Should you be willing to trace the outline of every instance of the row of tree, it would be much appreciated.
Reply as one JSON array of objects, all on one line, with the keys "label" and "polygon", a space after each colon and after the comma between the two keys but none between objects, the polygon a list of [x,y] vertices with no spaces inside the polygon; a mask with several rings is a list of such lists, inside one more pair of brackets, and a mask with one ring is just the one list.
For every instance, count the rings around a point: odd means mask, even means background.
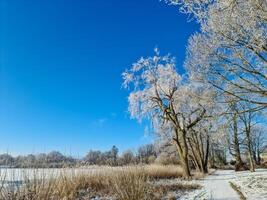
[{"label": "row of tree", "polygon": [[[53,151],[47,154],[42,153],[36,155],[30,154],[26,156],[21,156],[13,157],[8,154],[0,154],[0,166],[5,167],[28,168],[34,167],[35,168],[52,168],[69,167],[91,165],[105,165],[116,166],[123,165],[142,164],[146,164],[153,163],[156,159],[159,163],[162,159],[164,164],[170,163],[171,161],[162,157],[161,153],[157,151],[155,146],[151,144],[147,144],[138,148],[136,153],[131,150],[127,150],[123,152],[119,156],[119,151],[117,147],[113,145],[110,150],[105,152],[99,151],[90,150],[85,157],[81,159],[63,155],[63,154],[57,151]],[[157,158],[159,154],[161,157]]]},{"label": "row of tree", "polygon": [[78,160],[70,156],[66,156],[61,153],[57,151],[53,151],[47,154],[42,153],[37,155],[30,154],[25,156],[20,156],[14,157],[9,154],[1,154],[0,157],[0,166],[3,167],[27,168],[33,168],[31,167],[38,168],[57,168],[67,166],[75,166]]},{"label": "row of tree", "polygon": [[86,156],[84,160],[86,164],[95,165],[109,165],[113,166],[122,165],[136,164],[140,163],[147,164],[151,163],[155,161],[157,157],[157,153],[155,148],[153,144],[149,144],[139,147],[136,153],[135,152],[131,150],[127,150],[123,152],[119,157],[118,152],[118,150],[114,145],[111,150],[106,152],[96,151],[91,150]]},{"label": "row of tree", "polygon": [[245,167],[242,155],[247,155],[250,170],[254,172],[256,163],[260,165],[260,154],[263,149],[266,136],[267,77],[267,0],[195,0],[191,1],[183,0],[165,0],[170,4],[179,6],[180,11],[188,14],[200,24],[200,31],[191,36],[188,43],[184,74],[179,74],[176,68],[175,60],[171,55],[161,56],[157,48],[154,56],[140,59],[135,63],[123,74],[124,86],[131,89],[129,97],[129,111],[132,117],[140,120],[147,119],[151,120],[154,131],[164,140],[171,142],[176,147],[179,158],[184,169],[184,176],[188,178],[191,174],[191,169],[195,168],[206,174],[209,164],[215,161],[214,153],[219,154],[215,157],[226,157],[220,152],[225,152],[226,147],[236,160],[236,170],[240,170]]}]

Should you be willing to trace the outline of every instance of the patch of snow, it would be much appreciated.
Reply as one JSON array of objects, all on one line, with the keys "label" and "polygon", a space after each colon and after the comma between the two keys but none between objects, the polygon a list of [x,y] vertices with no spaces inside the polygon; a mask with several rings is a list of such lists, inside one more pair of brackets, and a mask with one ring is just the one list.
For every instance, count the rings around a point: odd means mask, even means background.
[{"label": "patch of snow", "polygon": [[256,172],[252,173],[250,171],[236,172],[232,170],[218,170],[213,174],[206,177],[202,179],[197,182],[204,187],[202,189],[193,191],[183,196],[180,200],[239,200],[240,198],[237,192],[230,186],[230,182],[234,183],[240,190],[247,199],[248,200],[267,200],[267,169],[257,169]]},{"label": "patch of snow", "polygon": [[183,200],[238,200],[240,199],[236,191],[232,189],[232,188],[229,183],[231,181],[235,178],[234,171],[230,170],[218,170],[213,174],[208,176],[203,178],[203,179],[198,180],[198,183],[203,186],[203,188],[195,191],[186,196],[183,197]]},{"label": "patch of snow", "polygon": [[254,172],[253,173],[248,171],[241,172],[237,172],[233,181],[232,182],[239,187],[241,191],[248,200],[266,200],[267,198],[267,170],[265,169],[259,169]]}]

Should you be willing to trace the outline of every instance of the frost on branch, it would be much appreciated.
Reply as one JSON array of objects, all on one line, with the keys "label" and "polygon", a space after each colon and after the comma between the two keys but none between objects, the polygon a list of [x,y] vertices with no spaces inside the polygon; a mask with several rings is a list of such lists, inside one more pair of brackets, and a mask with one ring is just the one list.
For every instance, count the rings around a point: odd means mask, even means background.
[{"label": "frost on branch", "polygon": [[[187,50],[187,57],[185,65],[191,77],[210,83],[221,90],[242,100],[248,101],[262,107],[267,107],[267,46],[267,1],[263,0],[222,0],[214,2],[205,7],[205,20],[200,21],[201,31],[195,34],[190,38]],[[252,93],[249,100],[245,96]],[[182,1],[185,5],[190,1]]]},{"label": "frost on branch", "polygon": [[[196,140],[206,140],[202,144],[206,143],[207,149],[209,145],[211,129],[209,124],[213,123],[207,117],[213,114],[215,105],[214,98],[216,94],[212,89],[201,83],[192,81],[187,75],[181,75],[176,72],[174,58],[169,55],[164,56],[160,56],[156,49],[154,57],[142,58],[137,62],[133,64],[129,70],[123,73],[124,87],[132,89],[129,95],[129,111],[132,117],[141,120],[145,118],[152,122],[155,132],[175,145],[176,147],[184,169],[184,177],[190,177],[189,158],[190,151],[199,156],[194,156],[195,163],[200,164],[197,166],[202,172],[207,172],[207,158],[206,156],[208,151],[204,151],[199,153],[195,152],[197,148]],[[193,128],[198,126],[198,130]],[[191,141],[189,138],[195,138]]]},{"label": "frost on branch", "polygon": [[173,95],[172,93],[176,91],[178,86],[182,83],[182,77],[176,72],[175,67],[175,63],[174,58],[169,55],[164,56],[160,56],[158,51],[155,49],[155,56],[146,58],[147,59],[142,58],[132,65],[130,69],[122,74],[124,79],[123,86],[127,88],[128,87],[132,87],[133,89],[128,98],[129,102],[129,109],[131,116],[140,120],[143,118],[148,117],[155,116],[160,114],[158,102],[158,97],[164,101],[161,103],[167,103],[167,95]]}]

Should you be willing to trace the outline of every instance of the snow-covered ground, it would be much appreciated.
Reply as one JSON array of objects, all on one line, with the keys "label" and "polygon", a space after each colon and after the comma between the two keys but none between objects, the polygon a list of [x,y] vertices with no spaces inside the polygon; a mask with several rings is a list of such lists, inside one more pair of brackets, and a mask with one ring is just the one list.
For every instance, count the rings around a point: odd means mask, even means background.
[{"label": "snow-covered ground", "polygon": [[252,173],[247,171],[235,173],[235,177],[233,181],[232,182],[239,187],[241,191],[248,200],[267,200],[267,169],[259,169],[255,171],[257,172]]},{"label": "snow-covered ground", "polygon": [[217,170],[216,172],[198,181],[199,184],[203,186],[203,188],[199,190],[195,190],[194,192],[190,193],[182,199],[187,200],[239,200],[239,196],[238,195],[231,187],[228,181],[232,181],[234,179],[234,175],[233,171],[227,170]]},{"label": "snow-covered ground", "polygon": [[186,195],[180,199],[187,200],[239,200],[240,198],[237,192],[231,187],[230,182],[234,183],[240,190],[247,199],[248,200],[267,200],[267,169],[259,169],[255,171],[257,172],[252,173],[248,171],[238,172],[231,170],[218,170],[213,174],[206,177],[197,182],[203,186],[203,188],[190,193]]}]

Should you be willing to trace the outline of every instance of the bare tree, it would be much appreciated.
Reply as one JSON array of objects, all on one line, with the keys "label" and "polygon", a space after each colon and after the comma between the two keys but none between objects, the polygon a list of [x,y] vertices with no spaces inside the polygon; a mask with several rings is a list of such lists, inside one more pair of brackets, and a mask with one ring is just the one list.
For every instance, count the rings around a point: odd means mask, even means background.
[{"label": "bare tree", "polygon": [[90,150],[87,155],[86,154],[85,160],[88,164],[95,165],[100,164],[101,156],[101,151],[96,151]]},{"label": "bare tree", "polygon": [[239,118],[240,118],[243,124],[243,130],[245,134],[246,144],[249,161],[250,167],[250,171],[254,172],[255,170],[255,165],[253,157],[252,134],[252,128],[255,122],[253,121],[255,117],[256,113],[252,111],[250,106],[252,106],[247,102],[239,102],[241,109],[241,111],[245,111],[244,110],[247,112],[241,112],[241,114],[239,114]]},{"label": "bare tree", "polygon": [[208,109],[204,106],[212,106],[211,102],[207,103],[212,95],[211,91],[197,84],[190,82],[176,72],[174,58],[170,57],[169,55],[161,57],[156,49],[156,54],[154,57],[142,58],[130,68],[131,69],[123,73],[124,85],[126,87],[133,85],[132,91],[129,96],[129,109],[131,116],[140,120],[147,118],[151,120],[154,128],[158,133],[163,135],[167,132],[171,133],[171,139],[176,147],[184,169],[184,176],[188,178],[191,174],[190,173],[188,156],[189,150],[187,139],[190,130],[200,122],[206,115]]},{"label": "bare tree", "polygon": [[239,121],[239,115],[240,111],[239,109],[236,101],[228,101],[226,112],[225,111],[224,115],[226,118],[224,127],[226,131],[227,140],[228,142],[229,152],[235,159],[235,170],[237,171],[244,170],[245,166],[245,164],[242,159],[241,156],[241,146],[243,143],[242,133]]},{"label": "bare tree", "polygon": [[138,158],[140,163],[145,163],[147,164],[154,161],[156,158],[156,153],[155,148],[153,144],[148,144],[144,145],[138,148],[137,154],[137,158]]},{"label": "bare tree", "polygon": [[119,152],[118,148],[114,145],[113,145],[110,151],[111,163],[112,166],[115,166],[119,163],[117,162],[118,156],[118,152]]},{"label": "bare tree", "polygon": [[130,150],[127,150],[123,152],[119,159],[120,161],[119,160],[120,165],[126,165],[135,164],[136,161],[134,153]]},{"label": "bare tree", "polygon": [[256,164],[259,165],[261,164],[261,153],[263,153],[265,146],[267,143],[267,138],[265,133],[266,133],[265,127],[261,126],[257,126],[252,128],[252,139],[253,157],[254,159]]},{"label": "bare tree", "polygon": [[190,156],[192,159],[195,166],[200,172],[204,173],[208,173],[208,162],[210,150],[210,141],[212,133],[212,124],[211,124],[209,119],[205,119],[200,123],[189,131],[188,139],[188,143],[190,147]]}]

